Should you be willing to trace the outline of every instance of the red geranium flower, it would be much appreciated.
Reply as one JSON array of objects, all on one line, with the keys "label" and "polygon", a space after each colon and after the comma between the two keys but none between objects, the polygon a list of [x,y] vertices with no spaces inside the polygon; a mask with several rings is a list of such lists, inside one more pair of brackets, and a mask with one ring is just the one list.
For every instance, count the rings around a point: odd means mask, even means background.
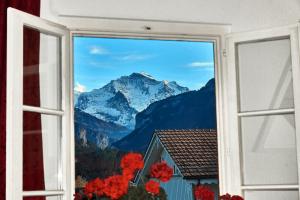
[{"label": "red geranium flower", "polygon": [[104,183],[104,181],[98,178],[95,179],[91,181],[90,181],[85,185],[84,192],[88,197],[88,198],[92,198],[93,194],[95,194],[99,196],[103,195]]},{"label": "red geranium flower", "polygon": [[194,191],[194,193],[196,200],[214,200],[214,193],[210,188],[203,186],[197,186]]},{"label": "red geranium flower", "polygon": [[151,193],[153,195],[158,195],[160,191],[160,187],[159,183],[153,180],[148,181],[145,185],[145,188],[147,192]]},{"label": "red geranium flower", "polygon": [[122,157],[121,162],[121,168],[124,170],[132,170],[130,171],[134,172],[143,168],[144,166],[143,156],[141,154],[137,153],[129,153]]},{"label": "red geranium flower", "polygon": [[124,169],[122,172],[122,176],[128,180],[129,181],[131,181],[134,177],[134,172],[130,169]]},{"label": "red geranium flower", "polygon": [[104,184],[105,186],[104,190],[104,194],[114,200],[117,199],[118,199],[127,193],[128,189],[128,180],[124,177],[120,175],[114,175],[116,176],[112,176],[104,180]]},{"label": "red geranium flower", "polygon": [[231,196],[231,195],[227,193],[224,195],[220,196],[220,200],[244,200],[243,197],[236,195]]},{"label": "red geranium flower", "polygon": [[231,197],[231,200],[244,200],[241,196],[235,195]]},{"label": "red geranium flower", "polygon": [[220,200],[230,200],[231,199],[231,195],[227,193],[224,195],[220,196]]},{"label": "red geranium flower", "polygon": [[82,194],[78,193],[75,193],[74,196],[74,200],[82,200]]},{"label": "red geranium flower", "polygon": [[166,182],[170,180],[173,174],[173,169],[167,165],[168,164],[164,161],[162,161],[162,162],[154,164],[151,167],[151,172],[150,170],[151,177],[156,178],[162,181],[162,182]]}]

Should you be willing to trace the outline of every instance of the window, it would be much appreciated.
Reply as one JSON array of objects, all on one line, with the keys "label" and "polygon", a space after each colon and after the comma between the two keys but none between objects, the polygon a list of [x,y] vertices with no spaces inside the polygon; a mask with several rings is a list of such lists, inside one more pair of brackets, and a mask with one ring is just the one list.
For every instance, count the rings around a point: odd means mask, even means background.
[{"label": "window", "polygon": [[[161,185],[169,199],[182,199],[184,192],[194,194],[187,181],[210,178],[216,180],[213,186],[217,187],[218,171],[217,136],[216,127],[215,62],[215,41],[209,41],[181,39],[168,39],[126,38],[93,37],[86,35],[76,35],[73,39],[74,52],[73,57],[74,61],[75,103],[75,152],[76,191],[82,191],[83,183],[98,178],[105,180],[113,175],[122,173],[120,162],[121,158],[128,153],[133,152],[147,155],[144,169],[132,181],[143,188],[144,183],[140,179],[146,179],[152,165],[159,160],[166,162],[177,176],[169,182]],[[194,170],[193,177],[187,171]],[[181,175],[178,168],[174,165],[178,165],[181,170]],[[151,140],[157,141],[151,144]],[[202,171],[196,169],[202,167]],[[166,136],[171,138],[165,140]],[[183,156],[187,156],[184,160]]]},{"label": "window", "polygon": [[8,35],[8,60],[7,119],[7,138],[7,174],[6,178],[7,182],[6,186],[7,188],[6,199],[24,199],[28,200],[39,199],[52,199],[59,200],[72,198],[72,161],[70,148],[72,142],[70,121],[71,121],[70,105],[71,103],[69,94],[70,86],[70,81],[65,75],[70,73],[68,58],[69,32],[65,27],[51,23],[13,9],[9,9],[8,12]]},{"label": "window", "polygon": [[[216,43],[216,84],[219,157],[220,169],[220,192],[241,193],[248,199],[281,198],[299,199],[299,79],[299,33],[296,25],[261,31],[237,34],[227,36],[227,51],[222,51],[223,37],[228,30],[221,26],[196,24],[148,22],[153,29],[144,31],[144,21],[126,23],[120,26],[109,29],[106,24],[102,32],[96,31],[104,25],[96,19],[90,19],[92,23],[79,24],[78,31],[71,31],[63,26],[10,9],[8,28],[8,57],[7,132],[12,134],[7,134],[7,199],[19,200],[23,198],[48,197],[59,199],[71,199],[74,185],[74,162],[73,119],[72,70],[69,65],[70,49],[70,31],[72,36],[81,35],[115,38],[123,38],[173,40],[207,41]],[[32,147],[31,151],[23,152],[23,147]],[[23,52],[29,46],[29,56]],[[226,55],[227,66],[220,67],[225,60]],[[30,181],[28,176],[39,177]],[[35,175],[27,170],[35,169]],[[132,32],[124,31],[124,27]],[[94,31],[85,31],[92,28]]]},{"label": "window", "polygon": [[232,190],[236,192],[241,192],[246,199],[262,199],[266,198],[279,199],[287,198],[292,199],[299,199],[299,155],[299,119],[299,61],[298,32],[296,26],[290,26],[276,29],[233,35],[228,38],[228,51],[229,56],[228,61],[230,85],[229,88],[231,95],[230,101],[234,102],[230,107],[230,126],[232,134],[230,139],[232,166],[231,177],[235,177],[232,181]]}]

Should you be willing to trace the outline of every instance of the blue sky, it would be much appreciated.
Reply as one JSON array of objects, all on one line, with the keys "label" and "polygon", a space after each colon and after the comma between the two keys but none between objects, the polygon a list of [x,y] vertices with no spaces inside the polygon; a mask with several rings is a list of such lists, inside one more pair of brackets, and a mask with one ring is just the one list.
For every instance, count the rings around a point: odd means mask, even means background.
[{"label": "blue sky", "polygon": [[125,75],[129,75],[134,72],[143,72],[149,74],[158,80],[176,81],[180,85],[187,87],[192,90],[199,89],[210,79],[214,77],[214,66],[213,43],[205,42],[172,41],[152,40],[128,39],[97,38],[88,37],[74,37],[74,53],[75,85],[75,90],[82,91],[89,91],[103,86],[111,81]]}]

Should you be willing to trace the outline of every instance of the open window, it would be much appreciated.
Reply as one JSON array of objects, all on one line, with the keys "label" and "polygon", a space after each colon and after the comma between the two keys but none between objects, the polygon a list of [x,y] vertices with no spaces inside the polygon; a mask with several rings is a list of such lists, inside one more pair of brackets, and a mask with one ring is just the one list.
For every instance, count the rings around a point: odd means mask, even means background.
[{"label": "open window", "polygon": [[[121,31],[110,32],[84,31],[71,31],[64,26],[9,8],[8,15],[7,104],[7,153],[6,200],[45,200],[72,199],[75,185],[74,155],[73,88],[73,70],[70,64],[71,51],[69,47],[72,43],[69,35],[83,34],[110,37],[150,38],[154,37],[163,39],[176,38],[195,40],[200,35],[202,39],[215,42],[216,86],[220,192],[225,193],[241,194],[247,199],[264,199],[272,197],[274,199],[299,199],[299,167],[300,143],[299,130],[300,96],[299,39],[299,33],[297,25],[262,31],[228,35],[226,43],[226,53],[222,47],[223,38],[226,31],[206,25],[194,27],[184,26],[176,26],[173,32],[168,30],[171,26],[156,25],[162,32],[125,33]],[[189,27],[193,31],[186,33],[178,33],[180,27],[185,28]],[[98,23],[91,23],[94,27]]]},{"label": "open window", "polygon": [[72,199],[72,184],[73,178],[72,171],[72,128],[71,123],[72,119],[70,105],[71,100],[69,93],[71,87],[69,58],[69,30],[62,26],[19,11],[14,9],[8,9],[8,25],[7,94],[7,150],[6,199],[22,200],[46,200]]},{"label": "open window", "polygon": [[228,55],[228,97],[230,101],[229,108],[229,130],[230,135],[228,139],[230,148],[230,162],[232,167],[230,173],[232,190],[237,193],[242,193],[245,198],[254,200],[271,198],[274,199],[299,199],[299,149],[300,141],[299,132],[300,122],[299,118],[300,96],[300,91],[299,82],[300,78],[299,63],[299,35],[297,26],[284,27],[268,30],[230,35],[227,39]]}]

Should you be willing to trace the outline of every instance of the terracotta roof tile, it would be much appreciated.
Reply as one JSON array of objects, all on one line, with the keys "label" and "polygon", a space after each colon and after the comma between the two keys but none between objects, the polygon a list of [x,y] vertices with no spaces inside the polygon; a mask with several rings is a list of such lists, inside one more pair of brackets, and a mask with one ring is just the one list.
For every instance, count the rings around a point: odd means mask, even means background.
[{"label": "terracotta roof tile", "polygon": [[218,175],[218,162],[217,139],[217,134],[216,130],[210,129],[194,129],[190,130],[158,130],[154,132],[158,137],[163,145],[166,149],[176,164],[185,178],[216,178]]}]

